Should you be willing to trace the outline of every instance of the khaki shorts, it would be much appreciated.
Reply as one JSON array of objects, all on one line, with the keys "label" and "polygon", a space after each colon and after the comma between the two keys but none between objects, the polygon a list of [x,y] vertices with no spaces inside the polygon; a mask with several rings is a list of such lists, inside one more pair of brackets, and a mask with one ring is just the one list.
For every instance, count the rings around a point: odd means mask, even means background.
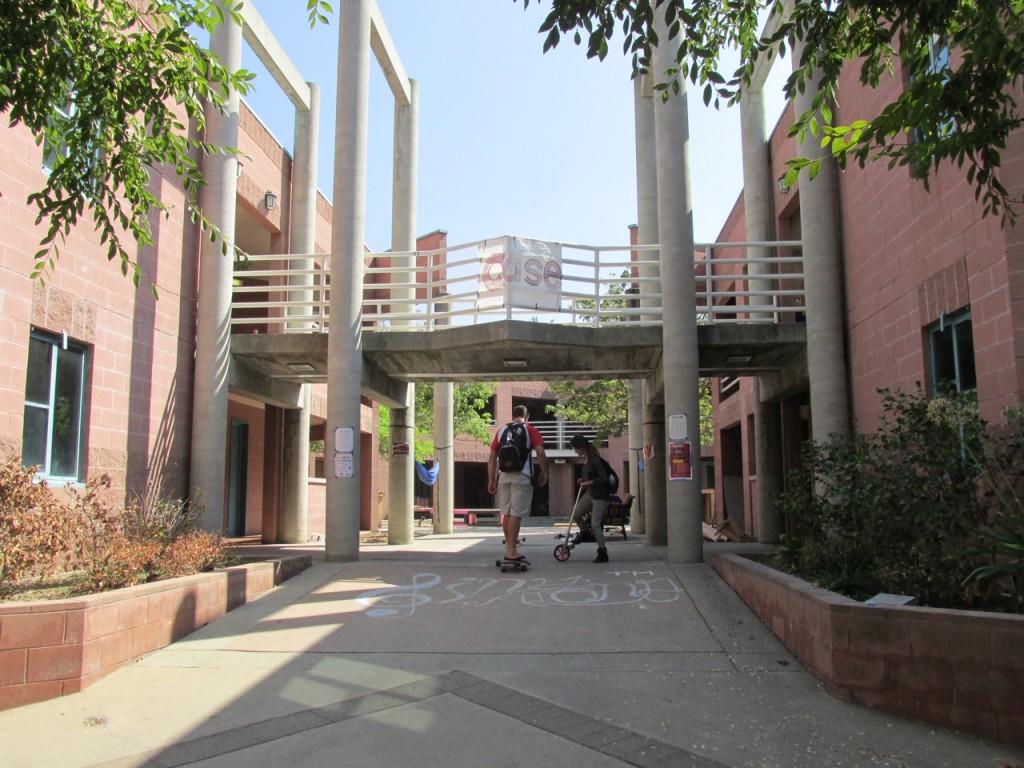
[{"label": "khaki shorts", "polygon": [[513,473],[499,473],[497,488],[497,503],[501,514],[522,518],[529,516],[531,512],[533,489],[530,478],[522,472]]}]

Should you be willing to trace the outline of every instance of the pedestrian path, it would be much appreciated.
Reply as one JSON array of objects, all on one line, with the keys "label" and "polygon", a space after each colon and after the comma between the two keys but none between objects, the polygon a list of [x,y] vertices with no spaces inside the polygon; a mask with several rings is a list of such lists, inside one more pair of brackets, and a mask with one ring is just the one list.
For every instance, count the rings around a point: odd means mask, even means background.
[{"label": "pedestrian path", "polygon": [[[409,546],[365,545],[359,562],[324,563],[320,547],[283,548],[319,554],[314,566],[258,600],[75,695],[0,713],[0,768],[149,768],[378,767],[683,766],[698,768],[867,766],[889,768],[1024,768],[1024,755],[1004,746],[908,721],[832,699],[706,564],[668,564],[663,548],[609,537],[610,563],[594,565],[594,544],[577,546],[566,563],[554,560],[556,527],[525,527],[522,550],[533,562],[528,572],[502,574],[494,564],[502,549],[500,529],[484,528],[417,537]],[[706,553],[743,546],[708,543]]]}]

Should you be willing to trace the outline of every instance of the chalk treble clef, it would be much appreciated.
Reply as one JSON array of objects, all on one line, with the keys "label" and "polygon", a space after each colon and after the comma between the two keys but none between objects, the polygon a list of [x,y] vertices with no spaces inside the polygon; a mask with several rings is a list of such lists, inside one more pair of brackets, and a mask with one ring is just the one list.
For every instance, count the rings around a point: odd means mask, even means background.
[{"label": "chalk treble clef", "polygon": [[419,573],[414,576],[411,584],[380,588],[363,593],[356,599],[360,603],[371,606],[365,613],[370,618],[393,618],[412,616],[418,605],[428,602],[432,599],[419,591],[428,589],[440,583],[441,577],[435,574]]}]

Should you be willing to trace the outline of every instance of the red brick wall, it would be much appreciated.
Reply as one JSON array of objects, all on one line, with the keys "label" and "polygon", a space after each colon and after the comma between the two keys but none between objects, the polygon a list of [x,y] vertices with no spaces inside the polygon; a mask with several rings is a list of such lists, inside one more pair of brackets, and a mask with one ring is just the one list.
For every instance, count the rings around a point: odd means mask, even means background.
[{"label": "red brick wall", "polygon": [[263,593],[311,565],[310,556],[288,558],[291,562],[261,562],[69,600],[3,604],[0,608],[0,710],[78,692],[127,663],[166,646]]},{"label": "red brick wall", "polygon": [[1024,688],[1024,616],[926,608],[866,606],[737,555],[713,555],[711,564],[726,582],[835,697],[911,718],[1024,747],[1024,714],[1020,706],[1020,693]]},{"label": "red brick wall", "polygon": [[[6,363],[0,376],[0,437],[4,446],[20,452],[24,401],[24,371],[31,326],[57,334],[66,331],[71,339],[87,344],[91,355],[85,466],[87,476],[110,474],[117,490],[141,493],[153,485],[179,497],[186,491],[187,456],[191,406],[197,231],[185,214],[182,192],[175,182],[154,172],[154,187],[168,207],[168,216],[152,217],[156,246],[128,250],[144,271],[138,290],[121,274],[119,260],[110,261],[90,222],[71,230],[45,286],[30,280],[36,251],[47,227],[35,224],[36,210],[26,205],[25,196],[43,186],[42,149],[22,126],[14,128],[0,122],[0,175],[4,192],[0,202],[0,318],[0,360]],[[155,284],[159,299],[153,299],[148,284]]]}]

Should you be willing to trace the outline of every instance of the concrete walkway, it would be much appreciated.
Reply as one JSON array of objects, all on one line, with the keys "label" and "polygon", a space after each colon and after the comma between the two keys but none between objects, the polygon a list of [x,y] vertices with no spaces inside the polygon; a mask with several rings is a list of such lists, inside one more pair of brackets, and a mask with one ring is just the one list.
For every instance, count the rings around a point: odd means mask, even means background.
[{"label": "concrete walkway", "polygon": [[494,565],[502,550],[499,528],[460,529],[455,535],[418,537],[410,546],[365,545],[359,562],[336,564],[318,560],[311,569],[190,636],[106,678],[80,694],[0,713],[1,768],[183,766],[210,768],[397,767],[683,766],[695,768],[870,766],[888,768],[996,768],[1024,766],[1024,755],[1011,748],[896,718],[830,698],[707,565],[668,565],[663,549],[609,537],[609,564],[594,565],[594,544],[578,546],[566,563],[553,559],[556,529],[543,524],[524,528],[530,571],[502,574]]}]

